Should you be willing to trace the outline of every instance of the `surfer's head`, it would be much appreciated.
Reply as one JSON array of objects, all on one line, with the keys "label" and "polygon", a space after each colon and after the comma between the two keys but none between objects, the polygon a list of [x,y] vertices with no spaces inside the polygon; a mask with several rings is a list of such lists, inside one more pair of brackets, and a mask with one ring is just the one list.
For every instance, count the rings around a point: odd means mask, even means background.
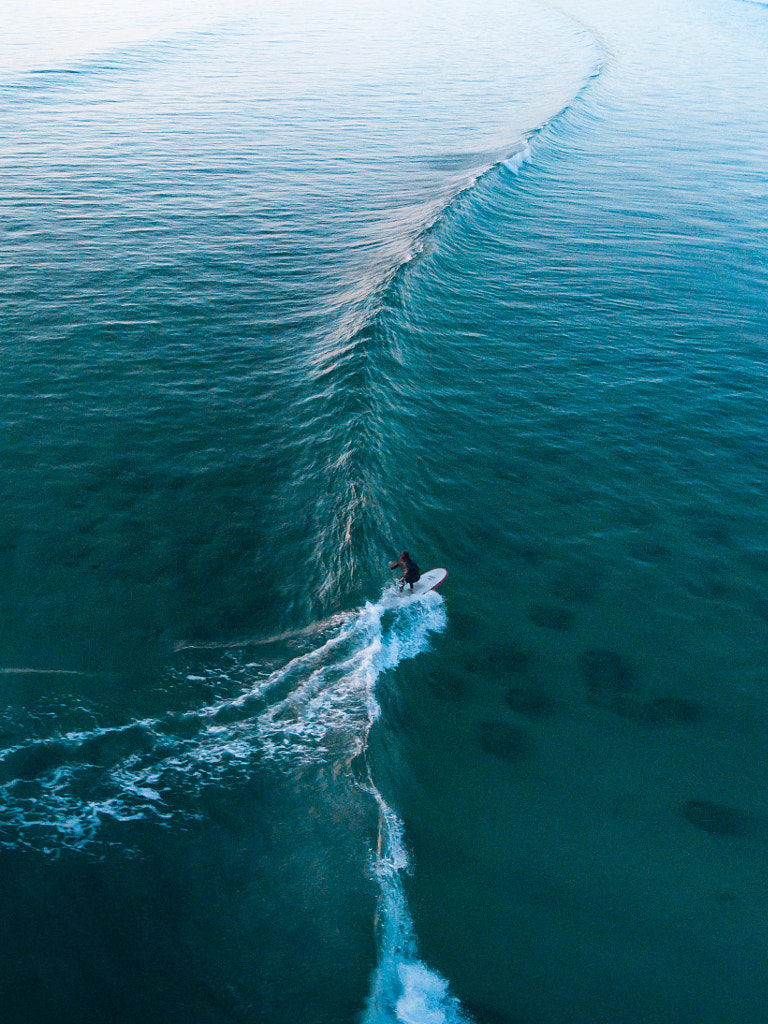
[{"label": "surfer's head", "polygon": [[401,553],[400,558],[401,561],[410,561],[410,556],[408,551],[406,550]]}]

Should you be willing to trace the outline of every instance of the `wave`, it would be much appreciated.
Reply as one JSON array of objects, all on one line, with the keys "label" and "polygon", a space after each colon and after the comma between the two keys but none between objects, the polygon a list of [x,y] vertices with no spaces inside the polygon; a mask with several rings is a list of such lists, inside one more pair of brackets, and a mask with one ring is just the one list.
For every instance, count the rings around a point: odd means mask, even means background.
[{"label": "wave", "polygon": [[[296,563],[313,567],[304,592],[314,595],[310,609],[298,609],[287,585],[281,601],[289,616],[324,617],[337,602],[339,593],[354,593],[363,585],[358,576],[361,566],[381,563],[383,551],[402,548],[401,528],[391,473],[400,461],[392,454],[396,424],[412,407],[418,394],[408,376],[410,356],[405,347],[407,340],[392,322],[406,307],[410,276],[423,258],[430,254],[461,211],[462,204],[482,182],[502,173],[518,174],[533,160],[537,136],[569,111],[602,68],[602,51],[594,36],[589,37],[599,54],[580,90],[565,107],[497,152],[471,155],[483,162],[467,166],[429,200],[411,205],[391,227],[395,239],[354,288],[341,291],[336,318],[304,353],[303,375],[309,391],[296,410],[295,429],[301,440],[288,484],[275,495],[270,521],[284,523],[283,544],[303,553]],[[285,523],[284,509],[307,507],[306,493],[322,496],[310,504],[309,522]]]},{"label": "wave", "polygon": [[515,174],[519,173],[522,166],[530,160],[532,154],[530,145],[527,141],[520,150],[506,158],[502,163],[503,167]]},{"label": "wave", "polygon": [[[263,499],[263,527],[279,550],[291,551],[290,565],[276,583],[272,606],[280,609],[279,624],[307,623],[324,617],[343,600],[355,605],[369,589],[364,567],[381,564],[383,551],[399,550],[407,526],[393,496],[398,468],[393,452],[392,423],[407,416],[414,403],[413,381],[408,381],[409,341],[391,329],[387,319],[406,302],[409,272],[434,245],[466,194],[496,168],[519,169],[531,159],[536,128],[528,132],[510,129],[499,137],[507,143],[491,149],[473,145],[463,154],[455,136],[442,152],[426,138],[414,157],[408,148],[385,157],[396,169],[382,174],[380,153],[360,139],[361,153],[352,153],[338,182],[332,174],[320,186],[331,195],[348,188],[355,202],[308,203],[286,235],[286,252],[265,259],[266,274],[273,258],[274,279],[297,270],[286,256],[292,244],[306,247],[306,274],[324,278],[318,295],[309,295],[306,321],[295,324],[297,287],[268,331],[279,337],[279,371],[267,383],[285,414],[285,429],[275,431],[277,455]],[[279,161],[272,171],[277,181],[299,179],[309,165],[290,173]],[[250,364],[242,367],[239,357],[235,373],[254,374],[255,350],[243,344]],[[373,184],[355,192],[354,180],[370,174]],[[201,372],[219,373],[226,368],[201,365]],[[307,182],[314,189],[321,174]],[[101,124],[99,109],[94,107],[97,126]],[[257,221],[268,235],[266,220]],[[254,335],[250,322],[242,330]],[[184,178],[184,191],[193,179]]]},{"label": "wave", "polygon": [[159,4],[135,4],[129,15],[118,10],[89,11],[74,4],[63,10],[60,5],[50,4],[47,11],[38,5],[28,13],[23,7],[17,11],[0,46],[0,77],[6,87],[27,88],[52,88],[66,76],[82,76],[86,78],[116,72],[129,72],[135,67],[155,63],[207,37],[213,28],[222,24],[223,19],[195,2],[183,6],[171,0],[160,0]]}]

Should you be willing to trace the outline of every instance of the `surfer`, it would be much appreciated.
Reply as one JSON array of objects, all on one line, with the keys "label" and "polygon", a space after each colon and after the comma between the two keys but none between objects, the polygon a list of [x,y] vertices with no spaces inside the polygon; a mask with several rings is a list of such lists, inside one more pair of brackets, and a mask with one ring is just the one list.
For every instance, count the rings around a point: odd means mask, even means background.
[{"label": "surfer", "polygon": [[390,569],[394,570],[398,567],[402,567],[403,571],[399,584],[399,588],[402,592],[406,583],[410,584],[410,590],[413,591],[413,584],[419,580],[421,575],[418,566],[411,558],[408,551],[403,551],[398,560],[390,563]]}]

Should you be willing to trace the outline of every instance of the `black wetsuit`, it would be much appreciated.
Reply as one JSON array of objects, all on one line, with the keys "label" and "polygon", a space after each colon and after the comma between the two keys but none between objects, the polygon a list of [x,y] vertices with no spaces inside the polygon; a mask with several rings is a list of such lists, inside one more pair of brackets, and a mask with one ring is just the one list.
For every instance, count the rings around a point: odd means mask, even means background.
[{"label": "black wetsuit", "polygon": [[403,566],[404,573],[402,578],[404,582],[412,585],[420,579],[420,572],[416,563],[411,560],[399,563]]}]

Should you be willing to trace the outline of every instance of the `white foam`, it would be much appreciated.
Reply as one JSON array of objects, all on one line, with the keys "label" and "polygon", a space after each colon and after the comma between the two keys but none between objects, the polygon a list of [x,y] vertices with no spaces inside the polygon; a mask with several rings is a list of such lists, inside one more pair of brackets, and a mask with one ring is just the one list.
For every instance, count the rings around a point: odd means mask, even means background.
[{"label": "white foam", "polygon": [[515,174],[518,174],[522,166],[530,160],[532,153],[530,145],[527,141],[522,148],[504,160],[502,164],[505,168]]},{"label": "white foam", "polygon": [[[381,713],[375,690],[380,674],[429,649],[430,635],[443,630],[447,621],[444,602],[434,591],[417,601],[391,601],[385,593],[379,601],[333,620],[329,638],[269,673],[257,661],[208,675],[181,675],[183,680],[237,683],[238,674],[244,689],[235,696],[169,719],[193,725],[191,737],[174,735],[167,718],[146,719],[123,726],[74,731],[48,741],[62,752],[63,763],[34,779],[35,793],[15,789],[17,779],[0,786],[0,827],[7,837],[14,830],[15,838],[2,845],[32,846],[54,855],[63,847],[85,849],[97,842],[103,818],[121,822],[143,819],[168,820],[182,813],[171,806],[174,791],[190,792],[237,771],[248,772],[255,758],[287,771],[306,764],[347,763],[365,746],[370,728]],[[371,866],[379,884],[379,962],[372,981],[364,1024],[459,1024],[466,1019],[443,978],[420,961],[402,879],[409,866],[402,822],[381,796],[370,777],[362,783],[378,803],[380,812],[380,843]],[[104,768],[91,799],[82,796],[82,775],[93,768],[72,757],[89,741],[127,734],[141,728],[148,749],[116,756],[116,763]],[[6,756],[25,748],[21,745],[5,752]]]},{"label": "white foam", "polygon": [[[385,600],[365,604],[346,625],[334,644],[336,658],[321,662],[281,701],[268,708],[258,719],[257,728],[265,757],[276,761],[309,762],[327,757],[326,740],[333,738],[333,752],[351,757],[364,746],[370,726],[380,713],[375,694],[375,684],[381,672],[393,668],[402,660],[413,657],[427,649],[430,633],[443,630],[446,620],[443,601],[435,594],[392,610]],[[384,625],[385,617],[392,619]]]},{"label": "white foam", "polygon": [[[257,662],[195,671],[195,680],[240,689],[236,695],[184,713],[134,721],[125,725],[72,730],[47,739],[27,741],[4,750],[1,761],[10,765],[28,752],[33,765],[39,753],[55,762],[29,780],[23,775],[0,784],[0,842],[12,846],[61,844],[81,848],[98,841],[100,816],[155,819],[190,814],[188,799],[178,806],[177,794],[194,794],[206,785],[248,772],[255,760],[271,760],[286,765],[342,759],[346,761],[363,747],[371,724],[379,713],[373,689],[380,672],[426,649],[430,632],[444,628],[446,612],[436,594],[394,613],[380,601],[330,620],[306,638],[307,644],[323,639],[272,672]],[[96,764],[88,763],[92,741],[96,741]],[[131,731],[137,731],[140,740],[132,746]],[[111,739],[115,741],[113,760],[109,760]],[[71,824],[80,819],[80,830]]]},{"label": "white foam", "polygon": [[[317,668],[292,694],[259,718],[259,730],[267,755],[279,764],[304,762],[326,756],[329,735],[349,756],[364,746],[371,726],[381,712],[374,690],[380,674],[428,649],[430,634],[443,630],[447,622],[444,603],[435,592],[416,602],[393,602],[386,593],[377,604],[367,604],[349,625],[350,650],[342,662]],[[379,885],[379,962],[373,976],[363,1024],[462,1024],[467,1021],[457,1000],[450,994],[447,981],[420,961],[412,920],[401,879],[409,866],[403,824],[368,777],[366,787],[378,803],[380,814],[380,844],[372,866]],[[289,738],[314,741],[306,745],[286,743]]]},{"label": "white foam", "polygon": [[469,1019],[454,996],[450,993],[447,981],[437,972],[426,966],[418,957],[418,948],[413,923],[402,882],[402,876],[409,867],[402,822],[371,783],[371,789],[379,804],[381,815],[381,841],[374,868],[380,887],[379,928],[379,961],[373,976],[363,1024],[469,1024]]}]

